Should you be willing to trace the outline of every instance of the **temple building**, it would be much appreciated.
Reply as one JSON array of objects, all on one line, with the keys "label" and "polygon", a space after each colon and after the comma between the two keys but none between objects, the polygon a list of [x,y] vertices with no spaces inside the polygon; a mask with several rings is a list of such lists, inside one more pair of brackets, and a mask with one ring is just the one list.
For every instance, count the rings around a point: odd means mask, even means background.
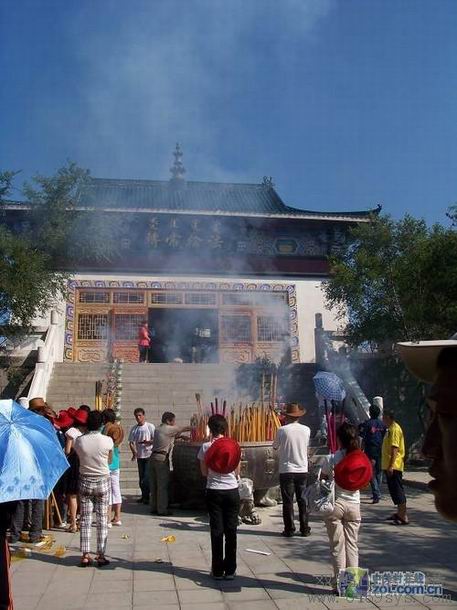
[{"label": "temple building", "polygon": [[72,270],[66,302],[61,304],[62,317],[58,360],[66,362],[103,362],[118,358],[128,362],[138,362],[137,336],[140,323],[148,320],[152,344],[150,360],[154,362],[181,362],[246,363],[264,356],[279,361],[310,363],[315,361],[314,327],[315,314],[322,314],[324,327],[330,331],[338,328],[334,313],[326,307],[321,287],[329,272],[328,257],[344,244],[350,226],[368,221],[374,210],[355,212],[320,212],[298,209],[285,204],[268,176],[256,184],[244,184],[190,181],[186,179],[181,150],[176,146],[170,180],[91,179],[77,196],[76,210],[100,210],[107,217],[121,214],[128,229],[117,244],[118,254],[113,262],[83,264]]}]

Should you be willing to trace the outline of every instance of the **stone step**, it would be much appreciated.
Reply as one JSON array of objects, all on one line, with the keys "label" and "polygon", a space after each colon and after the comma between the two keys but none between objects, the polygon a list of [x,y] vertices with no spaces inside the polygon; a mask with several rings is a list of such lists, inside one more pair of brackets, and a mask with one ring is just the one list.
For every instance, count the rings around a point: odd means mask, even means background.
[{"label": "stone step", "polygon": [[[180,424],[187,424],[191,415],[197,411],[195,393],[201,394],[203,403],[206,409],[217,394],[221,402],[225,397],[230,407],[235,385],[236,367],[230,365],[208,364],[180,364],[176,363],[156,364],[141,364],[123,363],[122,368],[121,420],[126,432],[135,424],[133,412],[136,407],[144,407],[148,421],[159,425],[163,411],[171,411],[175,413]],[[95,381],[105,378],[112,366],[104,364],[76,363],[59,363],[55,365],[46,398],[57,410],[73,405],[87,404],[93,408],[95,400]],[[300,365],[299,369],[292,371],[294,384],[301,387],[292,400],[299,400],[306,405],[309,413],[315,410],[316,403],[311,376],[317,371],[314,365]]]}]

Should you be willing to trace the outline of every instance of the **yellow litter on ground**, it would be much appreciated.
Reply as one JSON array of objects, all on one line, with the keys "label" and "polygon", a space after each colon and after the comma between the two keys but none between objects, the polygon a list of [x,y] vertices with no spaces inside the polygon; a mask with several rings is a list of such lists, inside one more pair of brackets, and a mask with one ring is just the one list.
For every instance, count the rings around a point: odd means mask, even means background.
[{"label": "yellow litter on ground", "polygon": [[176,541],[176,537],[173,535],[168,535],[170,536],[163,537],[161,540],[161,542],[169,543],[173,543]]}]

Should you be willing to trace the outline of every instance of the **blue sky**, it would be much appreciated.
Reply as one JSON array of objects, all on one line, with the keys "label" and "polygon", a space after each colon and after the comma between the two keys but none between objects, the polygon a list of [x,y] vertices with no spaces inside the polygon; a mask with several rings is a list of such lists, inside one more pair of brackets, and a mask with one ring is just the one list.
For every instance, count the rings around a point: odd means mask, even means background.
[{"label": "blue sky", "polygon": [[282,198],[291,206],[319,210],[363,210],[383,202],[384,210],[399,217],[406,212],[444,223],[447,206],[457,201],[457,2],[453,0],[84,0],[3,0],[0,5],[0,166],[5,169],[21,169],[24,179],[37,172],[49,175],[70,158],[100,177],[166,179],[175,142],[181,142],[188,179],[259,182],[264,175],[272,176]]}]

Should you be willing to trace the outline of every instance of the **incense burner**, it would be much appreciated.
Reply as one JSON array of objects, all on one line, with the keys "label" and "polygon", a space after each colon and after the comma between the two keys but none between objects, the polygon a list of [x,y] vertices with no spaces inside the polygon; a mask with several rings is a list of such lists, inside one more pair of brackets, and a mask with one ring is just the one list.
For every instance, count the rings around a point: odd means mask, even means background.
[{"label": "incense burner", "polygon": [[[274,495],[273,490],[279,485],[278,456],[272,445],[272,440],[263,442],[250,442],[240,443],[241,449],[241,476],[252,479],[254,486],[254,497],[256,506],[267,506],[277,503],[269,497]],[[173,452],[173,502],[184,508],[204,508],[205,504],[204,494],[206,486],[206,479],[201,475],[199,462],[197,456],[202,443],[181,443],[177,442],[174,447]]]}]

